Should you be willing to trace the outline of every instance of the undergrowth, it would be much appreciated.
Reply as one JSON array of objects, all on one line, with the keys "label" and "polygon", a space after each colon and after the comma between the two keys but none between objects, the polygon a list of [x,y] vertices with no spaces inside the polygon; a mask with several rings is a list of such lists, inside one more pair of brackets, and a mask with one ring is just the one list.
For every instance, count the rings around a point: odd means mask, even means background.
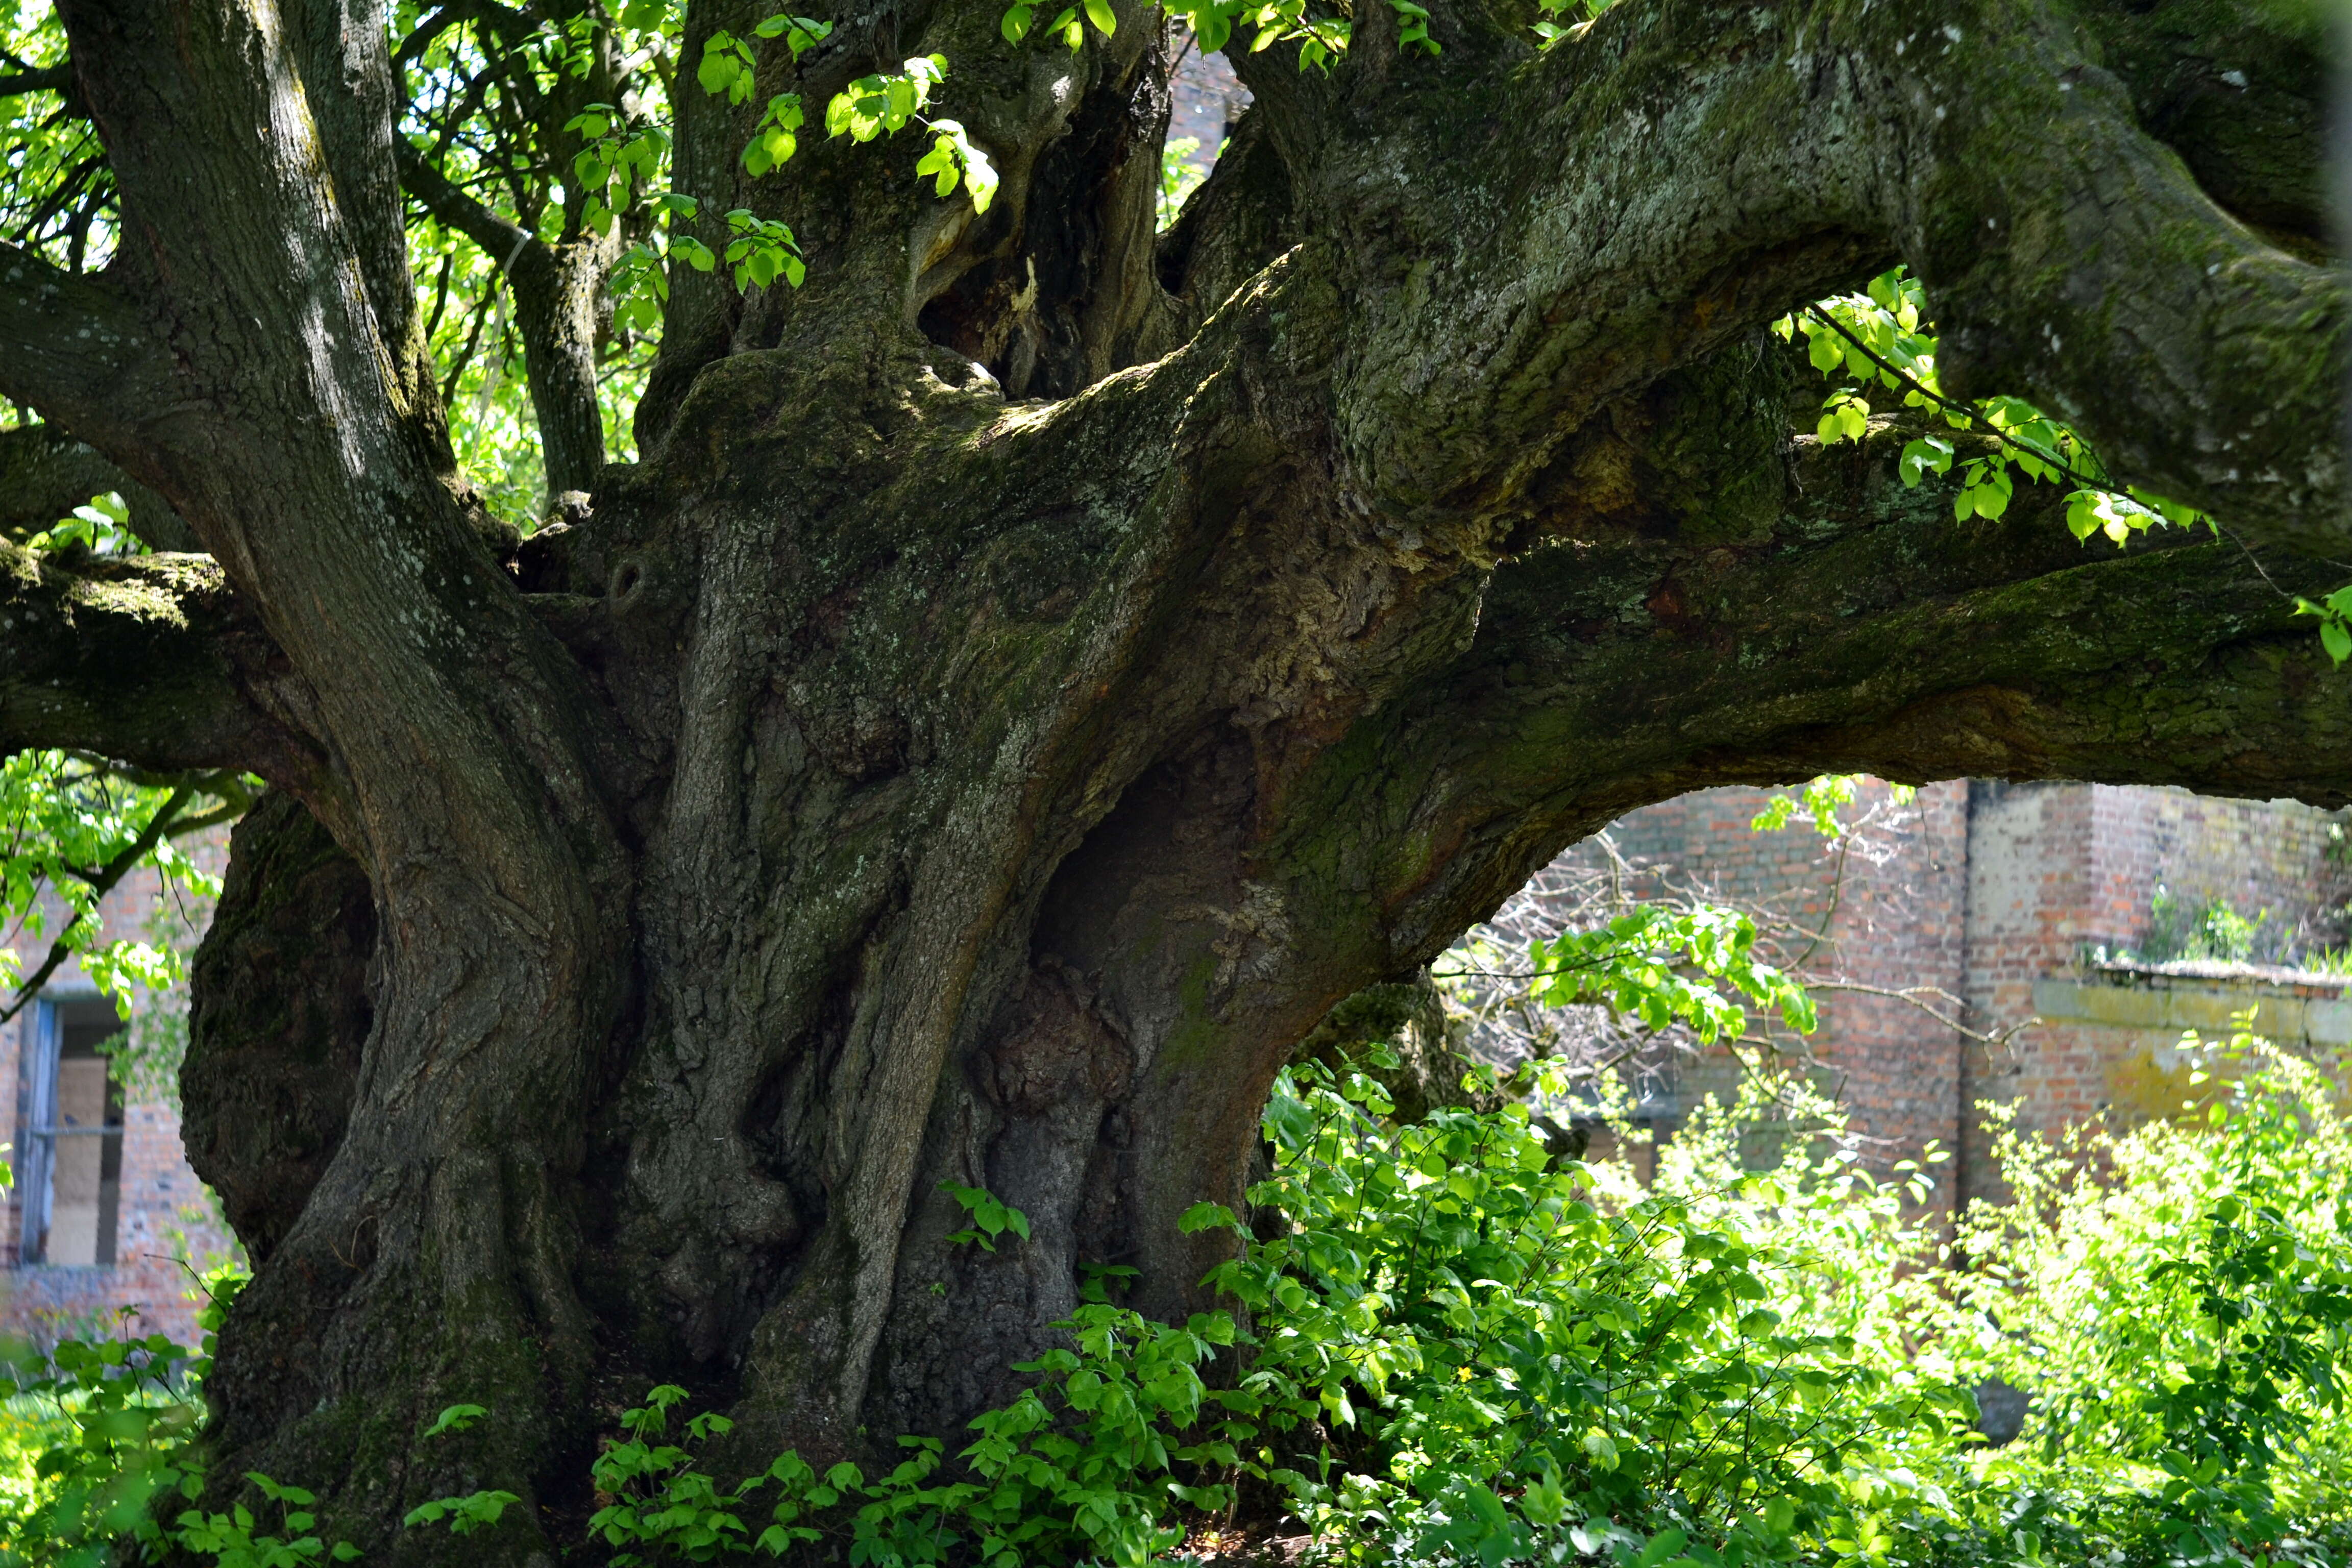
[{"label": "undergrowth", "polygon": [[[1999,1152],[2014,1196],[1943,1225],[1927,1167],[1866,1173],[1832,1106],[1794,1083],[1756,1079],[1735,1104],[1706,1106],[1659,1155],[1648,1188],[1621,1162],[1554,1158],[1527,1108],[1559,1089],[1532,1073],[1496,1111],[1448,1110],[1400,1128],[1373,1079],[1307,1065],[1286,1073],[1265,1116],[1273,1172],[1249,1196],[1281,1223],[1197,1205],[1185,1227],[1231,1231],[1234,1255],[1212,1279],[1237,1310],[1159,1324],[1111,1300],[1118,1270],[1095,1270],[1062,1345],[1024,1366],[1030,1387],[954,1444],[906,1436],[893,1463],[816,1468],[788,1452],[758,1475],[721,1479],[700,1457],[729,1423],[656,1386],[594,1462],[601,1507],[575,1560],[655,1565],[743,1556],[872,1564],[1151,1563],[1206,1529],[1280,1519],[1329,1564],[1895,1565],[2342,1563],[2352,1533],[2352,1425],[2343,1399],[2352,1331],[2352,1143],[2326,1079],[2242,1030],[2223,1045],[2190,1041],[2201,1099],[2175,1121],[2045,1139],[2003,1129]],[[207,1343],[192,1356],[159,1340],[67,1344],[16,1369],[1,1486],[7,1563],[153,1561],[165,1548],[228,1568],[289,1568],[356,1555],[321,1534],[310,1493],[257,1474],[238,1505],[210,1512],[199,1415]],[[494,1529],[515,1496],[484,1491],[414,1510],[408,1529]],[[1998,1381],[2032,1395],[2022,1435],[1997,1447],[1980,1435],[1972,1391]],[[1018,1212],[964,1188],[972,1245],[1027,1245]],[[1798,1130],[1760,1169],[1741,1163],[1762,1123]],[[216,1322],[236,1282],[221,1279],[205,1319]],[[484,1412],[457,1405],[434,1428],[459,1428]]]}]

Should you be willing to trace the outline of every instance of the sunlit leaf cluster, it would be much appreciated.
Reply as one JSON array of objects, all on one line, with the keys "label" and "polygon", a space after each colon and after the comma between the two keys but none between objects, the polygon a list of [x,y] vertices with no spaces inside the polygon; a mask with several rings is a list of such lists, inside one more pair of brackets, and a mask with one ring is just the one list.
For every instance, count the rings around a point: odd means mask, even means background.
[{"label": "sunlit leaf cluster", "polygon": [[0,236],[70,271],[97,270],[113,258],[116,207],[111,174],[90,122],[70,102],[65,34],[53,8],[40,0],[12,0],[0,10]]}]

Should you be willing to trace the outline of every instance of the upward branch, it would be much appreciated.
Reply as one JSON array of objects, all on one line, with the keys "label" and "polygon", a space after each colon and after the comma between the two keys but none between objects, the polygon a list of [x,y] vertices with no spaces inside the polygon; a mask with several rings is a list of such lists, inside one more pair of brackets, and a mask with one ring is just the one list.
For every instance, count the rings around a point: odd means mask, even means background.
[{"label": "upward branch", "polygon": [[399,150],[404,188],[440,221],[467,237],[498,269],[491,286],[509,288],[524,347],[529,387],[538,425],[549,497],[594,489],[604,456],[602,417],[597,400],[596,342],[603,318],[598,296],[617,253],[615,244],[592,234],[551,244],[468,195],[404,142]]}]

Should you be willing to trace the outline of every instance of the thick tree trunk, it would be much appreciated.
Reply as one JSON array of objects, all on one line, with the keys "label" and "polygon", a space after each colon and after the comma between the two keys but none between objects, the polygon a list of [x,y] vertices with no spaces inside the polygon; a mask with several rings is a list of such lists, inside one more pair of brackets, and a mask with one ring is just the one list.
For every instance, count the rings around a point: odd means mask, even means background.
[{"label": "thick tree trunk", "polygon": [[[737,297],[719,277],[678,279],[635,468],[605,470],[586,510],[507,555],[467,512],[418,355],[386,120],[316,84],[384,79],[380,19],[331,5],[68,5],[76,63],[125,195],[124,276],[87,281],[0,255],[0,382],[170,500],[219,563],[13,563],[0,704],[6,740],[261,769],[284,793],[238,830],[229,890],[203,954],[185,1089],[190,1144],[260,1265],[221,1341],[217,1475],[259,1470],[321,1491],[324,1521],[385,1563],[537,1563],[579,1529],[599,1426],[658,1378],[736,1415],[740,1459],[957,1428],[1051,1337],[1089,1261],[1135,1267],[1134,1305],[1165,1317],[1196,1306],[1217,1244],[1176,1229],[1194,1201],[1236,1202],[1272,1073],[1340,997],[1412,973],[1559,848],[1633,806],[1696,785],[1866,768],[1897,777],[2094,775],[2337,803],[2352,797],[2348,688],[2280,595],[2335,585],[2287,546],[2336,547],[2340,282],[2255,238],[2140,129],[2132,94],[2185,91],[2150,61],[2162,30],[1953,1],[1937,22],[1634,0],[1541,56],[1496,16],[1439,8],[1440,58],[1398,55],[1381,6],[1328,79],[1252,56],[1258,106],[1183,224],[1154,250],[1149,224],[1165,94],[1144,8],[1077,52],[1003,47],[989,5],[903,16],[893,47],[949,54],[958,111],[1005,174],[987,216],[909,184],[899,147],[809,146],[782,179],[740,186],[740,114],[688,93],[679,110],[680,183],[793,222],[810,257],[806,288]],[[2147,481],[2215,509],[2266,554],[2176,535],[2079,548],[2031,489],[2006,518],[1954,524],[1948,491],[1896,483],[1899,421],[1836,450],[1789,434],[1795,371],[1761,323],[1903,256],[1935,289],[1953,368],[2065,407]],[[2306,181],[2226,149],[2190,162],[2268,226],[2317,232]],[[956,1246],[948,1182],[985,1186],[1031,1216],[1032,1239],[989,1255]],[[493,1485],[529,1500],[488,1537],[396,1530],[417,1501]],[[845,26],[798,67],[811,103],[883,58],[876,28]],[[419,1438],[436,1409],[464,1400],[495,1414],[463,1437]],[[687,41],[744,26],[743,7],[697,5]]]}]

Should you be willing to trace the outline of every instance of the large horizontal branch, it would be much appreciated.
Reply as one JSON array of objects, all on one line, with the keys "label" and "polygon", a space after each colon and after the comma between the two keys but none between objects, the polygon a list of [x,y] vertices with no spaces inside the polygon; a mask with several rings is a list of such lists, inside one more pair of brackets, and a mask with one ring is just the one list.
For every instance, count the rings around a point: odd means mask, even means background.
[{"label": "large horizontal branch", "polygon": [[1527,491],[1559,441],[1601,406],[1794,305],[1902,258],[1927,281],[1954,385],[2028,395],[2082,425],[2123,477],[2213,511],[2247,533],[2327,554],[2346,541],[2337,413],[2346,357],[2343,280],[2267,245],[2205,195],[2175,152],[2140,129],[2132,100],[2078,31],[2043,11],[1985,0],[1829,10],[1664,0],[1618,7],[1544,54],[1497,47],[1349,68],[1360,83],[1339,109],[1307,94],[1285,134],[1305,226],[1344,259],[1348,349],[1335,373],[1335,405],[1352,489],[1409,532],[1479,552],[1530,505]]},{"label": "large horizontal branch", "polygon": [[92,752],[147,769],[168,772],[205,769],[249,771],[314,795],[323,774],[318,748],[302,729],[303,693],[251,615],[236,600],[217,565],[203,557],[181,555],[90,560],[72,567],[14,545],[0,544],[0,752],[46,747]]},{"label": "large horizontal branch", "polygon": [[[1769,537],[1696,542],[1595,530],[1538,548],[1496,573],[1472,649],[1407,698],[1373,716],[1331,761],[1374,782],[1346,786],[1368,812],[1339,806],[1301,817],[1307,838],[1360,834],[1398,963],[1420,961],[1494,905],[1559,847],[1639,805],[1717,784],[1787,784],[1821,773],[1865,771],[1911,782],[1963,776],[2093,779],[2340,805],[2352,798],[2352,676],[2336,669],[2287,595],[2319,589],[2334,568],[2278,552],[2258,563],[2234,542],[2183,532],[2081,546],[2065,532],[2057,488],[2024,486],[2007,517],[1954,523],[1947,489],[1901,488],[1892,470],[1905,431],[1878,429],[1862,449],[1801,444],[1800,488]],[[1349,850],[1301,843],[1281,856],[1309,863]],[[1412,857],[1381,850],[1401,842],[1423,847]]]}]

